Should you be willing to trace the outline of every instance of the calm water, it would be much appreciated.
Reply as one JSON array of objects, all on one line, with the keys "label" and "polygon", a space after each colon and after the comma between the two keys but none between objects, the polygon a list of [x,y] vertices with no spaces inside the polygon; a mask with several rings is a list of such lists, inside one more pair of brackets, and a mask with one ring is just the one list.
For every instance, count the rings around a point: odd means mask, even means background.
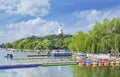
[{"label": "calm water", "polygon": [[120,67],[103,67],[105,66],[101,67],[85,67],[73,66],[72,70],[73,76],[74,77],[119,77],[120,75]]},{"label": "calm water", "polygon": [[74,66],[59,66],[45,67],[29,68],[12,69],[0,70],[0,77],[119,77],[120,75],[120,68],[118,67],[111,68],[105,67],[107,68],[101,67],[102,68],[98,67],[94,68],[90,67],[80,68],[80,67],[76,65]]},{"label": "calm water", "polygon": [[[43,67],[39,66],[41,67],[30,68],[26,68],[12,69],[3,69],[1,70],[0,68],[0,77],[119,77],[120,75],[120,67],[80,67],[77,65],[74,65],[70,66],[55,66],[47,67]],[[4,52],[0,52],[0,65],[6,64],[10,63],[11,65],[11,61],[13,63],[27,63],[29,62],[44,61],[48,59],[32,60],[19,60],[9,61],[4,58]],[[15,58],[27,58],[26,55],[29,54],[37,54],[32,52],[27,53],[19,52],[20,53],[16,53],[14,54]]]}]

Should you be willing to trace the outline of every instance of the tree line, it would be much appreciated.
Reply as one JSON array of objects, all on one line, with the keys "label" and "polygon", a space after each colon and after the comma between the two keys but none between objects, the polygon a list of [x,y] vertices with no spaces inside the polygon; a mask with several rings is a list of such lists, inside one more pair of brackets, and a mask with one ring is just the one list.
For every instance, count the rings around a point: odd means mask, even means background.
[{"label": "tree line", "polygon": [[34,49],[39,50],[37,49],[42,49],[47,50],[45,49],[49,50],[54,49],[58,49],[63,48],[61,49],[65,48],[64,49],[66,48],[67,50],[67,46],[64,45],[64,39],[71,38],[72,36],[73,35],[68,35],[60,36],[62,35],[57,35],[53,34],[55,35],[49,35],[42,37],[37,36],[33,36],[29,37],[14,41],[13,43],[6,43],[4,46],[4,48],[8,48],[21,49]]},{"label": "tree line", "polygon": [[95,22],[95,23],[91,30],[87,33],[85,33],[81,31],[78,32],[72,37],[68,46],[70,49],[71,50],[78,51],[78,52],[82,51],[91,52],[102,52],[104,53],[117,52],[119,51],[120,53],[120,18],[113,18],[112,20],[104,19],[105,20],[101,23],[99,22]]},{"label": "tree line", "polygon": [[120,53],[120,18],[113,18],[112,20],[104,19],[105,20],[101,23],[96,21],[92,28],[86,33],[82,31],[80,31],[73,35],[66,35],[62,36],[58,35],[49,35],[42,37],[34,36],[26,38],[21,39],[13,42],[14,43],[7,43],[3,46],[6,48],[24,49],[32,49],[30,48],[39,49],[45,49],[64,48],[68,49],[72,51],[78,52],[82,52],[84,51],[89,53],[94,52],[101,52],[105,53],[112,52],[117,52],[119,51]]}]

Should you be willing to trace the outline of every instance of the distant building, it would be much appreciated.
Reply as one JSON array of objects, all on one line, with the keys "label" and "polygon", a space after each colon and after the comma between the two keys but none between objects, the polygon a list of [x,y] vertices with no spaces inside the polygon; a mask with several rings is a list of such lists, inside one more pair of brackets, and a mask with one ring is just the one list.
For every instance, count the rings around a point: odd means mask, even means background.
[{"label": "distant building", "polygon": [[63,35],[63,31],[61,26],[60,24],[58,31],[58,35]]}]

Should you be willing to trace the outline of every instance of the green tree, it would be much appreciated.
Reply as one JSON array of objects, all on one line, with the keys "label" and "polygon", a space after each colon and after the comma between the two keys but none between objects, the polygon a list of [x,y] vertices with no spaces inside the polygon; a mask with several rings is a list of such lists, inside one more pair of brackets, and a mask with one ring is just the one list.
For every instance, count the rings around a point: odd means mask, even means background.
[{"label": "green tree", "polygon": [[7,43],[3,46],[6,48],[12,48],[13,47],[11,43]]}]

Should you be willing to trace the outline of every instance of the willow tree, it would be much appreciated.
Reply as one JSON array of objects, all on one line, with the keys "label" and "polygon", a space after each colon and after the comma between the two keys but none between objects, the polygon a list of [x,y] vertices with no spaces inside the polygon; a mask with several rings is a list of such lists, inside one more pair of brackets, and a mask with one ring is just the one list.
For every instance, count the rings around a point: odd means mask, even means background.
[{"label": "willow tree", "polygon": [[73,50],[80,52],[82,51],[86,51],[86,42],[85,41],[87,34],[86,34],[81,31],[79,32],[76,33],[78,34],[73,35],[72,39],[71,37],[71,42],[69,46],[70,49]]},{"label": "willow tree", "polygon": [[105,20],[101,23],[97,22],[93,25],[93,27],[89,32],[87,35],[85,33],[81,32],[79,32],[74,35],[73,36],[71,40],[72,40],[70,44],[69,44],[71,49],[73,49],[77,51],[81,51],[86,50],[90,52],[99,52],[103,51],[101,52],[111,51],[115,52],[120,51],[120,18],[113,18],[112,20],[104,19]]}]

